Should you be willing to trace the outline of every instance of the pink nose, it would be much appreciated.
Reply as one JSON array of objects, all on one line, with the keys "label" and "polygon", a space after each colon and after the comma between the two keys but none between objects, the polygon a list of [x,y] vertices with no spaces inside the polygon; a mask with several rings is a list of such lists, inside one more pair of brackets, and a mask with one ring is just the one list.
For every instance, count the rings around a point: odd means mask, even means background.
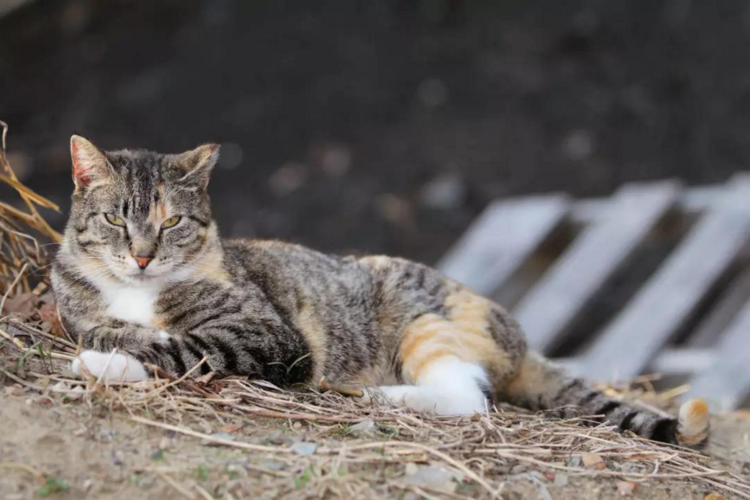
[{"label": "pink nose", "polygon": [[145,269],[148,265],[153,259],[153,257],[151,256],[134,256],[134,257],[137,262],[140,269]]}]

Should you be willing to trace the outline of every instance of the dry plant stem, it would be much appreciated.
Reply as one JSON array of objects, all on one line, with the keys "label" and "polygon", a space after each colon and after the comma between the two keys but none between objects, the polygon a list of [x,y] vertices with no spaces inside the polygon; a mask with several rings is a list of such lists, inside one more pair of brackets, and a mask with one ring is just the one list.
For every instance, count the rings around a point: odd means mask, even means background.
[{"label": "dry plant stem", "polygon": [[165,481],[168,485],[174,489],[184,497],[190,499],[195,499],[194,495],[187,490],[174,480],[165,473],[157,470],[156,473],[159,477]]},{"label": "dry plant stem", "polygon": [[324,391],[333,391],[346,396],[359,397],[364,397],[364,392],[360,390],[356,390],[329,385],[325,380],[321,380],[319,384],[319,388]]},{"label": "dry plant stem", "polygon": [[45,480],[45,475],[34,468],[26,464],[15,462],[7,461],[0,463],[0,469],[15,469],[22,470],[32,475],[41,480]]},{"label": "dry plant stem", "polygon": [[58,211],[60,210],[56,205],[30,190],[19,182],[8,161],[6,155],[6,141],[8,126],[5,122],[0,121],[0,128],[2,128],[2,147],[0,147],[0,165],[6,173],[8,177],[0,174],[0,180],[11,184],[18,192],[24,201],[41,232],[49,236],[54,241],[59,243],[62,239],[62,235],[50,227],[41,215],[37,212],[35,204]]},{"label": "dry plant stem", "polygon": [[130,420],[147,425],[158,427],[205,440],[209,442],[250,450],[256,451],[285,454],[292,453],[292,449],[273,446],[256,445],[250,443],[236,442],[229,440],[212,436],[174,425],[157,422],[133,415]]},{"label": "dry plant stem", "polygon": [[24,275],[27,268],[28,264],[24,264],[12,283],[8,288],[2,298],[2,301],[0,301],[0,315],[4,309],[5,303],[9,295]]}]

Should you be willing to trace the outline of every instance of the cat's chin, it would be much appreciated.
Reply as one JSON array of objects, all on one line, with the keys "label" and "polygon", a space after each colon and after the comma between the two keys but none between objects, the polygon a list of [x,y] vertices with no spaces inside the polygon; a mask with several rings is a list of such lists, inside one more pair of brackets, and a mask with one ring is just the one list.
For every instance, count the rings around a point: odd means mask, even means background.
[{"label": "cat's chin", "polygon": [[120,280],[130,285],[142,285],[151,285],[156,284],[162,281],[162,275],[157,275],[142,273],[129,273],[124,275],[121,274],[117,276],[121,279]]}]

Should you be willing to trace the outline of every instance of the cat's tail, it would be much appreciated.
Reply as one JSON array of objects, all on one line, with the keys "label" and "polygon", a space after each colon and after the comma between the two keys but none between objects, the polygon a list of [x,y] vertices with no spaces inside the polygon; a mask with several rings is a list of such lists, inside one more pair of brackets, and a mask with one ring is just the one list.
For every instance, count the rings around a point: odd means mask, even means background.
[{"label": "cat's tail", "polygon": [[529,351],[526,356],[517,377],[500,394],[502,399],[514,404],[534,410],[555,410],[560,417],[569,417],[583,415],[597,415],[599,420],[606,421],[618,426],[622,431],[628,430],[640,436],[662,442],[676,444],[696,449],[700,449],[707,444],[709,433],[709,415],[708,406],[703,399],[693,399],[682,405],[677,418],[653,408],[637,403],[628,403],[615,399],[592,387],[582,380],[566,375],[564,371],[537,353]]}]

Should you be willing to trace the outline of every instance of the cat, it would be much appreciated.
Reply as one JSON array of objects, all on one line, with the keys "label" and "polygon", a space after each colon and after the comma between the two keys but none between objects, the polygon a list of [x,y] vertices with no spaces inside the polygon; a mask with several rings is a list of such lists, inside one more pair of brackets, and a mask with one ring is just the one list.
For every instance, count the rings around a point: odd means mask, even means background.
[{"label": "cat", "polygon": [[85,348],[72,363],[72,370],[111,381],[138,381],[152,376],[149,363],[175,376],[214,373],[262,378],[282,387],[325,382],[343,387],[366,388],[364,400],[379,399],[388,403],[440,414],[473,414],[501,401],[563,417],[582,414],[599,416],[620,428],[651,439],[699,448],[708,440],[708,407],[700,398],[683,404],[678,419],[618,401],[574,378],[526,346],[522,330],[505,309],[426,266],[398,258],[325,255],[301,246],[274,241],[220,240],[207,193],[210,173],[218,158],[219,146],[211,143],[175,156],[142,150],[102,151],[82,136],[71,137],[74,190],[69,220],[51,273],[63,325]]}]

